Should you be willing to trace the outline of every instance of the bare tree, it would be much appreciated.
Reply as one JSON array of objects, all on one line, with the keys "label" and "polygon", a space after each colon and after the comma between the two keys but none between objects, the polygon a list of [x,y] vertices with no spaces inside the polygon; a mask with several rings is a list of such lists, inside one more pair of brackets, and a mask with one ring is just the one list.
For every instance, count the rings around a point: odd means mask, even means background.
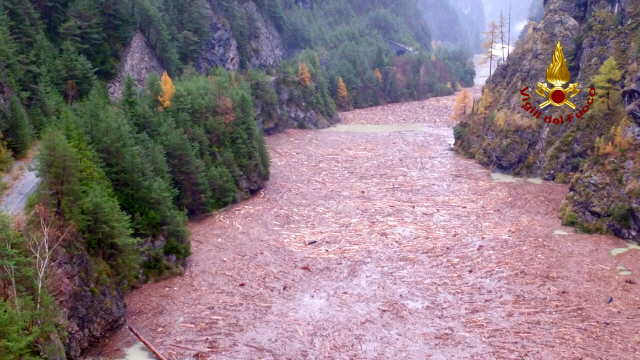
[{"label": "bare tree", "polygon": [[34,279],[37,286],[36,310],[40,310],[42,290],[44,284],[47,270],[52,260],[53,253],[68,233],[69,227],[62,234],[58,229],[53,226],[55,216],[49,213],[43,205],[37,205],[34,212],[39,222],[39,231],[31,233],[26,239],[26,244],[28,248],[35,257],[35,263],[36,273]]},{"label": "bare tree", "polygon": [[504,63],[505,59],[505,52],[504,54],[505,46],[505,34],[504,30],[506,19],[504,16],[502,10],[500,13],[499,20],[499,24],[498,24],[500,31],[501,46],[502,54],[502,60]]},{"label": "bare tree", "polygon": [[480,64],[486,64],[488,61],[490,65],[490,72],[489,79],[491,78],[492,72],[492,61],[494,56],[493,52],[495,43],[497,39],[498,33],[498,26],[495,21],[491,21],[488,26],[488,30],[484,33],[485,41],[482,46],[486,50],[483,58]]},{"label": "bare tree", "polygon": [[510,34],[511,26],[510,28],[511,18],[511,3],[509,3],[509,9],[508,26],[508,30],[507,49],[507,58],[509,57],[510,53]]}]

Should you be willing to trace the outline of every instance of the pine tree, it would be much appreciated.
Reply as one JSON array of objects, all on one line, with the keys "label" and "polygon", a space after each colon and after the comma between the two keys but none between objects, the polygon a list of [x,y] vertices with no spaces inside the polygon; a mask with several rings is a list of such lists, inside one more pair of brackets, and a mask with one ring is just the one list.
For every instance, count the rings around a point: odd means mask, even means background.
[{"label": "pine tree", "polygon": [[343,108],[346,108],[348,105],[348,91],[342,77],[340,77],[338,83],[338,87],[337,91],[338,101],[339,105]]},{"label": "pine tree", "polygon": [[127,73],[124,83],[124,89],[123,89],[121,102],[126,113],[131,117],[135,117],[138,105],[138,95],[134,79]]},{"label": "pine tree", "polygon": [[2,136],[2,134],[0,131],[0,171],[8,171],[12,168],[13,162],[12,152],[7,147],[7,145]]},{"label": "pine tree", "polygon": [[54,129],[43,137],[43,141],[41,146],[41,150],[38,156],[38,173],[43,182],[44,189],[48,194],[49,206],[65,215],[68,221],[76,218],[72,215],[77,213],[78,204],[81,197],[79,164],[80,160],[76,150],[71,147],[61,131]]},{"label": "pine tree", "polygon": [[0,353],[4,359],[36,359],[37,357],[32,355],[31,349],[35,335],[28,332],[30,318],[23,316],[6,301],[0,297],[0,340]]},{"label": "pine tree", "polygon": [[301,62],[298,73],[298,75],[300,79],[301,84],[305,87],[307,87],[311,85],[311,76],[307,67],[305,63]]},{"label": "pine tree", "polygon": [[221,208],[226,206],[232,202],[236,189],[236,185],[233,177],[227,168],[222,165],[217,165],[209,170],[208,177],[211,189],[215,208]]},{"label": "pine tree", "polygon": [[454,113],[452,116],[453,119],[459,119],[463,117],[468,114],[472,105],[471,97],[467,90],[462,90],[456,99],[456,103],[454,109]]},{"label": "pine tree", "polygon": [[2,121],[2,115],[0,115],[0,129],[2,129],[6,137],[7,146],[18,158],[25,154],[29,147],[32,139],[33,131],[27,115],[19,99],[15,96],[11,96],[9,99],[9,106],[10,114],[4,115],[9,117],[4,121]]},{"label": "pine tree", "polygon": [[69,104],[76,98],[82,98],[90,93],[93,88],[96,79],[91,62],[84,56],[79,54],[70,42],[65,42],[62,46],[62,56],[56,61],[58,89],[60,93],[65,94]]},{"label": "pine tree", "polygon": [[130,282],[135,279],[140,259],[136,246],[138,241],[132,238],[131,234],[129,218],[120,208],[117,201],[112,195],[109,190],[100,184],[89,184],[85,190],[86,194],[79,205],[81,213],[79,227],[89,253],[105,260],[113,269],[119,280],[126,280]]},{"label": "pine tree", "polygon": [[175,93],[175,88],[171,79],[165,70],[162,76],[160,83],[162,90],[158,98],[161,103],[163,107],[167,108],[170,107],[172,98]]}]

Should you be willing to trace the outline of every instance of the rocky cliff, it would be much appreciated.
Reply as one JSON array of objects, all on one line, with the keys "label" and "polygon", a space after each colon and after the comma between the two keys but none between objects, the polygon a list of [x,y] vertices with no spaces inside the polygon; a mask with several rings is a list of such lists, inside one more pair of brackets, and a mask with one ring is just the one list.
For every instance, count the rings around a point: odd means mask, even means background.
[{"label": "rocky cliff", "polygon": [[206,73],[214,67],[222,67],[230,71],[237,71],[239,66],[240,56],[238,52],[237,42],[233,36],[230,24],[220,15],[214,12],[207,3],[207,11],[211,19],[208,29],[210,37],[205,40],[202,49],[201,56],[194,61],[194,66],[199,73]]},{"label": "rocky cliff", "polygon": [[274,68],[284,60],[285,54],[285,47],[281,36],[273,24],[269,21],[257,10],[256,6],[252,1],[248,1],[241,6],[250,27],[253,27],[252,36],[249,40],[247,63],[249,67],[263,69]]},{"label": "rocky cliff", "polygon": [[153,71],[161,75],[163,70],[157,57],[151,46],[143,34],[138,31],[135,34],[129,46],[126,47],[122,53],[118,71],[116,77],[108,83],[109,94],[113,98],[118,99],[121,97],[124,84],[124,79],[128,73],[132,76],[138,89],[143,88],[146,84],[146,80]]},{"label": "rocky cliff", "polygon": [[91,268],[97,264],[91,264],[88,255],[82,251],[77,255],[66,251],[59,251],[55,267],[56,289],[52,292],[63,311],[62,316],[66,323],[66,336],[63,342],[68,354],[75,359],[79,358],[83,350],[90,348],[110,332],[124,325],[126,317],[126,308],[124,297],[119,288],[110,284],[107,278],[98,279],[95,275],[95,269]]},{"label": "rocky cliff", "polygon": [[[639,38],[631,36],[639,29],[640,2],[628,0],[598,0],[594,1],[574,0],[547,0],[542,21],[538,24],[532,23],[524,41],[520,41],[508,61],[497,69],[483,90],[483,97],[474,104],[472,113],[463,120],[456,129],[456,150],[502,172],[528,176],[538,176],[561,183],[571,181],[571,191],[561,212],[565,223],[575,225],[585,231],[612,232],[621,237],[638,239],[637,230],[640,219],[635,210],[637,178],[640,159],[636,159],[637,141],[640,137],[640,123],[637,118],[638,81],[636,60]],[[533,97],[532,104],[536,107],[545,100],[534,91],[538,82],[544,82],[547,69],[551,63],[556,41],[561,42],[572,83],[577,82],[582,90],[570,100],[578,106],[577,113],[583,105],[592,104],[587,114],[569,123],[560,124],[544,123],[543,118],[565,118],[572,111],[566,106],[561,107],[549,106],[543,108],[538,119],[523,109],[523,97],[521,90]],[[610,58],[615,61],[618,77],[609,70],[604,70],[609,78],[600,93],[596,97],[596,105],[589,98],[589,90],[595,83],[605,61]]]}]

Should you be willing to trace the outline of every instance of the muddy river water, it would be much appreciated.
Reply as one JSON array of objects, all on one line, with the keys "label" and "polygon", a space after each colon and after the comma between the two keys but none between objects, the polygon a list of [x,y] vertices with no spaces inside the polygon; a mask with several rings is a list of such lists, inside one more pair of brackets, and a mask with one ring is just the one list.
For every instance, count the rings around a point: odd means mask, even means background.
[{"label": "muddy river water", "polygon": [[[516,179],[497,175],[449,150],[453,123],[449,118],[454,97],[356,111],[344,114],[342,124],[328,131],[292,130],[266,138],[272,157],[272,177],[266,188],[251,199],[191,224],[193,252],[183,276],[144,286],[127,296],[128,322],[169,359],[640,359],[640,250],[613,237],[575,234],[572,228],[561,227],[557,214],[568,187],[534,179]],[[116,358],[138,360],[147,358],[135,338],[124,328],[106,341],[95,355]]]}]

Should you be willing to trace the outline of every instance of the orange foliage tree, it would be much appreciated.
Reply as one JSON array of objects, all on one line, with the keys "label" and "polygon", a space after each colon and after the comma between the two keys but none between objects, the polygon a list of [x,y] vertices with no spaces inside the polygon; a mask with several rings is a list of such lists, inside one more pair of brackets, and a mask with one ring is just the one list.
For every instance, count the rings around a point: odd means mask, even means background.
[{"label": "orange foliage tree", "polygon": [[301,84],[306,87],[311,85],[311,76],[309,72],[308,68],[304,62],[303,61],[300,65],[298,75],[300,79]]},{"label": "orange foliage tree", "polygon": [[338,83],[337,96],[338,94],[338,102],[341,107],[346,107],[348,102],[348,91],[342,77],[340,77]]},{"label": "orange foliage tree", "polygon": [[379,83],[382,82],[382,75],[379,69],[380,68],[376,68],[374,73],[376,77],[377,78]]},{"label": "orange foliage tree", "polygon": [[471,96],[466,90],[462,90],[456,99],[454,110],[454,114],[452,116],[453,119],[459,119],[468,114],[471,108],[472,104]]},{"label": "orange foliage tree", "polygon": [[161,103],[163,107],[167,108],[171,105],[170,101],[175,93],[175,88],[170,77],[165,70],[162,76],[160,83],[162,90],[158,98]]}]

